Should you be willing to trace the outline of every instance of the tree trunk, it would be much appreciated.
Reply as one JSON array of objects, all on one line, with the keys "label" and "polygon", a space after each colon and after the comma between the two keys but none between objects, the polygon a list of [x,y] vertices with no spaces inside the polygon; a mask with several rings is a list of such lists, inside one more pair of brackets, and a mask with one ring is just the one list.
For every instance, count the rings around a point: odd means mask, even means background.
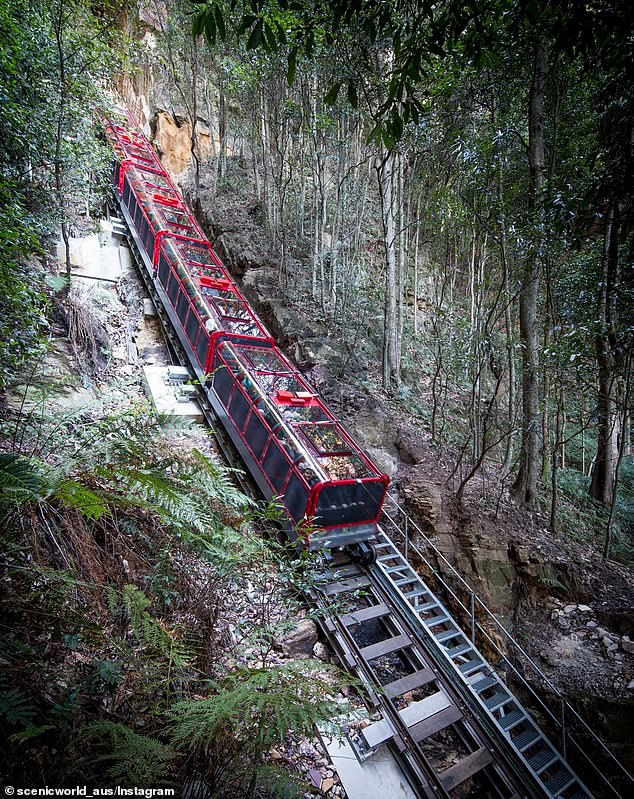
[{"label": "tree trunk", "polygon": [[600,328],[595,340],[595,346],[598,369],[598,431],[597,450],[589,492],[591,496],[607,506],[612,505],[621,421],[619,410],[620,400],[619,355],[616,340],[617,310],[616,303],[619,278],[619,266],[618,247],[620,226],[617,211],[612,205],[608,212],[604,235],[603,263],[602,278],[599,284],[598,317]]},{"label": "tree trunk", "polygon": [[394,207],[394,152],[390,149],[377,164],[381,204],[384,239],[386,274],[385,285],[383,360],[383,388],[392,393],[400,385],[400,354],[398,344],[398,285],[396,247],[396,233]]},{"label": "tree trunk", "polygon": [[[540,265],[542,246],[540,233],[526,264],[524,277],[519,296],[520,337],[522,348],[522,440],[519,469],[513,488],[514,496],[529,508],[537,506],[537,486],[540,462],[540,452],[539,369],[537,325],[537,311],[540,283]],[[545,37],[541,34],[536,41],[533,76],[529,99],[529,153],[531,180],[531,203],[534,214],[534,223],[541,230],[544,212],[544,173],[545,159],[544,124],[544,99],[548,65],[548,54]]]}]

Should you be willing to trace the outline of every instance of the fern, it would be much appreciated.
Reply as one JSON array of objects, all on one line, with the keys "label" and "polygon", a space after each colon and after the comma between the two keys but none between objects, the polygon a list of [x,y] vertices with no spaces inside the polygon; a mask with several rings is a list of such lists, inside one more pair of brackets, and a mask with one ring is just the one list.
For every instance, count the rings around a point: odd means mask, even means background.
[{"label": "fern", "polygon": [[20,505],[25,502],[38,499],[45,485],[45,481],[32,462],[28,459],[12,452],[0,452],[0,503]]},{"label": "fern", "polygon": [[18,688],[9,688],[5,678],[3,677],[0,683],[0,718],[2,718],[12,727],[21,727],[26,730],[31,726],[33,719],[38,715],[38,709],[28,697]]},{"label": "fern", "polygon": [[90,724],[83,730],[82,738],[91,741],[100,754],[91,759],[91,763],[109,763],[106,774],[114,783],[139,786],[163,782],[170,772],[170,768],[174,755],[170,749],[154,738],[137,734],[124,724],[105,720]]},{"label": "fern", "polygon": [[151,602],[137,586],[130,584],[125,586],[122,595],[123,606],[128,617],[133,631],[138,640],[144,643],[156,652],[168,659],[171,665],[180,669],[184,668],[191,659],[191,654],[186,651],[185,647],[174,639],[147,610]]},{"label": "fern", "polygon": [[206,750],[220,736],[233,736],[246,746],[262,753],[284,738],[290,732],[298,736],[308,735],[315,725],[342,713],[342,707],[330,696],[341,685],[334,670],[328,670],[329,678],[324,677],[324,665],[310,660],[267,669],[241,669],[215,685],[216,695],[205,699],[180,701],[174,705],[170,718],[172,723],[171,738],[176,749],[189,750],[201,747]]}]

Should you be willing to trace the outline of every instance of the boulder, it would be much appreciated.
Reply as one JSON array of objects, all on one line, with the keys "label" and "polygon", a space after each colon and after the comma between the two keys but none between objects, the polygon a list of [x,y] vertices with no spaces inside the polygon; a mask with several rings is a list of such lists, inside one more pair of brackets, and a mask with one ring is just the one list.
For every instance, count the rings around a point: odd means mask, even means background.
[{"label": "boulder", "polygon": [[283,645],[290,656],[296,658],[309,658],[313,656],[313,650],[318,639],[316,625],[311,619],[301,619],[287,635],[283,641]]}]

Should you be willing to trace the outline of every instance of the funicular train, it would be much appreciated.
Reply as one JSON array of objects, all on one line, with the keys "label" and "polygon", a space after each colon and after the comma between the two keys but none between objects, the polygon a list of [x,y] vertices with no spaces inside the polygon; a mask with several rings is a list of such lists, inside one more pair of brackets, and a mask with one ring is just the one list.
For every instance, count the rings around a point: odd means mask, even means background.
[{"label": "funicular train", "polygon": [[308,548],[335,548],[373,539],[389,479],[382,474],[275,343],[213,250],[146,137],[128,114],[117,113],[106,120],[105,129],[116,155],[112,177],[117,199],[143,262],[196,375],[216,413],[265,498],[278,498],[287,515],[286,530],[293,539],[301,536]]}]

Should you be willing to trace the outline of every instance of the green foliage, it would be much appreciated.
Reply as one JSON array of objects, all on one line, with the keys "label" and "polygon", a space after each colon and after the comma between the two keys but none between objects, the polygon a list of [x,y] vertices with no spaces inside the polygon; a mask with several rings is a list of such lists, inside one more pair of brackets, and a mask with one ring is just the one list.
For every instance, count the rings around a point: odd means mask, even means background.
[{"label": "green foliage", "polygon": [[150,602],[143,592],[134,585],[126,585],[123,591],[121,598],[123,608],[127,615],[131,627],[137,639],[143,643],[156,653],[162,655],[171,667],[182,669],[188,663],[191,657],[182,644],[175,639],[174,634],[167,631],[149,612]]},{"label": "green foliage", "polygon": [[332,718],[342,712],[342,708],[331,696],[341,685],[333,670],[329,672],[330,679],[323,676],[325,669],[322,663],[304,661],[267,669],[240,669],[212,687],[216,694],[206,699],[181,701],[175,704],[170,715],[173,725],[170,737],[175,747],[182,749],[209,748],[215,739],[223,735],[237,736],[245,746],[262,751],[283,740],[290,730],[297,736],[308,735],[315,724]]},{"label": "green foliage", "polygon": [[10,688],[8,682],[4,675],[0,675],[0,717],[8,724],[12,727],[20,727],[24,730],[30,727],[38,712],[37,708],[30,698],[26,696],[20,688]]},{"label": "green foliage", "polygon": [[90,742],[98,754],[92,762],[108,764],[105,774],[112,783],[139,786],[155,785],[164,782],[169,775],[174,753],[157,739],[136,733],[123,723],[106,720],[87,724],[82,733],[82,738]]}]

